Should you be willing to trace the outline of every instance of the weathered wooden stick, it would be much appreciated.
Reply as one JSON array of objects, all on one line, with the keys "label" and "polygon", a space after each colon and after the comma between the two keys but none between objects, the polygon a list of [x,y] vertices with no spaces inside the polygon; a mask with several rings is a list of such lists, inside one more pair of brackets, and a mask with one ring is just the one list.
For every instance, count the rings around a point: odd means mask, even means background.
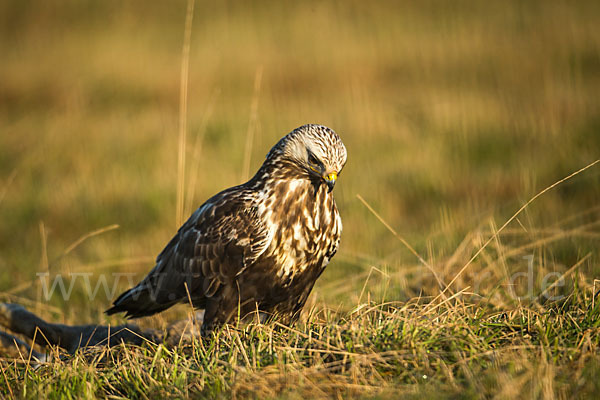
[{"label": "weathered wooden stick", "polygon": [[[94,346],[103,346],[124,343],[139,345],[146,341],[157,343],[165,342],[169,345],[173,345],[199,335],[200,331],[197,327],[197,323],[192,320],[182,320],[170,325],[166,332],[150,329],[142,329],[135,325],[129,324],[116,326],[94,325],[69,325],[49,323],[17,304],[0,303],[0,326],[11,332],[28,338],[43,347],[58,346],[70,353],[74,353],[77,349]],[[30,346],[22,340],[10,334],[0,331],[0,356],[15,358],[22,356],[27,358],[31,350]],[[45,359],[41,353],[33,351],[31,355],[39,360]]]}]

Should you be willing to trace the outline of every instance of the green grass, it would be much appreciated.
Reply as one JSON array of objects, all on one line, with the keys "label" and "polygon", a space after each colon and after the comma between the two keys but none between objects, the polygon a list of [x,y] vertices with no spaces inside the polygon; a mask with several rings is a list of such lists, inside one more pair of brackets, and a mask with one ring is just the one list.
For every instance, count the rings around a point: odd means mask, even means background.
[{"label": "green grass", "polygon": [[600,366],[598,354],[600,315],[600,303],[579,291],[575,291],[565,301],[535,310],[520,307],[501,312],[489,306],[452,301],[431,307],[424,300],[382,305],[365,303],[350,313],[339,314],[327,310],[315,311],[303,322],[292,328],[276,324],[227,327],[207,339],[171,349],[160,344],[140,347],[115,346],[109,351],[84,352],[29,370],[20,362],[5,371],[5,379],[20,383],[12,389],[26,396],[49,398],[111,396],[118,398],[188,397],[215,398],[246,397],[268,398],[365,397],[386,398],[390,396],[452,398],[460,397],[543,398],[551,397],[568,398],[591,395],[598,389],[597,373]]},{"label": "green grass", "polygon": [[[250,154],[250,170],[255,170],[278,137],[307,122],[325,123],[341,134],[350,156],[335,192],[345,227],[340,252],[317,283],[302,322],[288,329],[271,325],[232,328],[205,342],[170,350],[154,346],[111,350],[109,355],[74,356],[32,370],[19,360],[1,360],[0,393],[5,396],[47,397],[165,396],[305,398],[310,397],[448,397],[553,398],[594,397],[600,377],[598,311],[593,295],[599,286],[600,167],[596,165],[540,196],[488,244],[460,274],[471,258],[523,204],[538,192],[600,157],[600,5],[593,1],[512,1],[494,2],[364,2],[360,1],[232,3],[196,1],[189,64],[185,189],[186,215],[217,191],[240,182],[244,166],[246,137],[253,102],[257,102],[256,128]],[[90,301],[81,280],[74,282],[72,298],[43,298],[38,272],[64,276],[67,284],[75,272],[90,272],[92,285],[103,275],[130,273],[141,279],[176,228],[179,98],[181,55],[187,2],[96,1],[28,2],[9,0],[0,6],[0,301],[20,302],[50,320],[68,323],[121,322],[101,314],[112,300],[102,295]],[[433,309],[440,286],[428,268],[358,200],[358,194],[420,255],[445,285],[456,279],[445,295],[461,294]],[[185,306],[141,322],[156,327],[187,314]],[[64,255],[69,246],[90,232],[115,224],[120,227],[89,238]],[[549,291],[557,300],[533,299],[563,273],[564,283]],[[260,90],[253,89],[256,74],[263,70]],[[123,278],[117,290],[129,286]]]}]

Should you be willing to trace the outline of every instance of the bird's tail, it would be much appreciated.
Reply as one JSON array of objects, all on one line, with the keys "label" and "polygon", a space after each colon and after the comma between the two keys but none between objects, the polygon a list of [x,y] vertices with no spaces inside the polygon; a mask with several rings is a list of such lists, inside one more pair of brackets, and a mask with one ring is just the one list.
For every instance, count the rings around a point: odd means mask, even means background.
[{"label": "bird's tail", "polygon": [[177,303],[180,299],[173,296],[164,295],[166,293],[157,293],[142,282],[138,285],[122,294],[114,301],[113,306],[105,311],[106,315],[110,315],[121,312],[125,312],[125,318],[137,318],[152,315],[168,308]]}]

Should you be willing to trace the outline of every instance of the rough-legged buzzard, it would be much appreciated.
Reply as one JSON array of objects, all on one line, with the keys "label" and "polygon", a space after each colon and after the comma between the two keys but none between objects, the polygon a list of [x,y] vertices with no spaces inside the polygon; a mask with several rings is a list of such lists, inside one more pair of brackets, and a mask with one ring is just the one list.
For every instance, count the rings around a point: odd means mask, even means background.
[{"label": "rough-legged buzzard", "polygon": [[191,301],[194,307],[205,310],[203,326],[204,330],[256,311],[268,315],[277,315],[290,322],[298,317],[316,281],[338,249],[342,225],[332,192],[335,183],[346,162],[347,154],[341,139],[333,130],[321,125],[305,125],[284,136],[270,151],[257,173],[246,183],[227,189],[212,197],[197,209],[157,257],[155,267],[138,285],[120,295],[106,314],[126,312],[126,316],[134,318],[155,314],[177,303]]}]

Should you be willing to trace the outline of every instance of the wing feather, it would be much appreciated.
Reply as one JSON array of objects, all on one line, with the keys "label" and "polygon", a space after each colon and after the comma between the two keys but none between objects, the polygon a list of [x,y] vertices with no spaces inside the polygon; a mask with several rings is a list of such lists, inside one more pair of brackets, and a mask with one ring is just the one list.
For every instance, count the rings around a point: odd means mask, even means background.
[{"label": "wing feather", "polygon": [[179,230],[157,258],[155,267],[137,286],[122,294],[107,312],[109,314],[126,311],[128,316],[135,317],[153,314],[174,304],[186,300],[188,290],[194,303],[202,304],[207,299],[218,295],[220,287],[233,279],[252,264],[268,246],[270,238],[267,227],[259,217],[255,199],[252,194],[238,187],[234,187],[215,196],[198,209]]}]

